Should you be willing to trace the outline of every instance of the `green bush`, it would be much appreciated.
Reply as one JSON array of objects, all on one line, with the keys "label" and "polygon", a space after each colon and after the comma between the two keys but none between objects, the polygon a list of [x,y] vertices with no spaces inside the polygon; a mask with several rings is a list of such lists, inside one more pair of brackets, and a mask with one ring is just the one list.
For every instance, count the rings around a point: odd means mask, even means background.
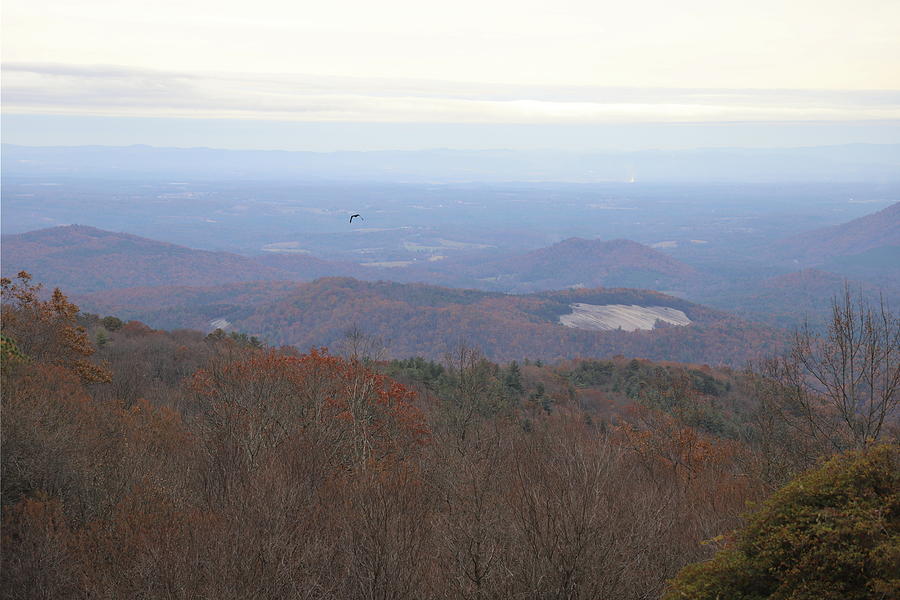
[{"label": "green bush", "polygon": [[900,477],[897,446],[884,445],[861,452],[854,452],[833,458],[823,466],[799,477],[777,492],[749,519],[747,527],[736,533],[731,542],[711,560],[685,567],[672,582],[663,600],[703,599],[756,600],[843,600],[900,598]]}]

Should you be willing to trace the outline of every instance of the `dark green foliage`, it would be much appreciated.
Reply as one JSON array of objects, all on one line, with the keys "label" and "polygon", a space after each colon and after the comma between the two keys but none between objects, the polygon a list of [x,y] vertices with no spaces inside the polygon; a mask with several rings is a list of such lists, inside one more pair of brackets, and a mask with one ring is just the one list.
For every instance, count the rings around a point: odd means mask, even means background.
[{"label": "dark green foliage", "polygon": [[578,388],[598,388],[608,393],[624,395],[626,399],[676,416],[684,424],[722,437],[737,438],[740,424],[734,421],[735,416],[725,411],[722,405],[732,388],[730,381],[720,380],[698,369],[681,367],[663,366],[647,361],[632,359],[626,363],[613,361],[582,360],[564,375]]},{"label": "dark green foliage", "polygon": [[5,374],[12,365],[19,363],[26,362],[29,358],[22,353],[14,339],[4,334],[0,334],[0,367]]},{"label": "dark green foliage", "polygon": [[537,403],[544,411],[548,413],[552,412],[553,406],[553,399],[547,395],[545,385],[539,381],[535,385],[534,393],[533,391],[528,398],[533,402]]},{"label": "dark green foliage", "polygon": [[568,375],[569,379],[578,387],[605,385],[612,383],[616,369],[614,363],[607,361],[586,360],[579,363]]},{"label": "dark green foliage", "polygon": [[821,467],[799,477],[776,493],[750,518],[746,527],[737,533],[731,543],[710,561],[687,566],[672,582],[664,600],[705,599],[875,600],[900,597],[900,469],[898,447],[885,445],[836,457]]},{"label": "dark green foliage", "polygon": [[469,365],[467,369],[460,369],[458,365],[445,366],[418,356],[406,359],[395,359],[388,362],[382,369],[385,374],[407,384],[421,384],[429,391],[441,397],[452,397],[461,385],[460,376],[462,371],[478,375],[475,379],[480,381],[479,385],[484,385],[490,388],[492,395],[502,398],[502,403],[513,403],[525,393],[520,366],[514,361],[504,367],[483,359]]},{"label": "dark green foliage", "polygon": [[542,320],[556,323],[561,316],[572,313],[572,309],[569,303],[561,302],[553,300],[547,299],[536,308],[527,311],[528,313],[537,317]]},{"label": "dark green foliage", "polygon": [[262,341],[255,336],[249,336],[245,333],[235,332],[231,332],[229,337],[243,347],[262,348],[264,345]]},{"label": "dark green foliage", "polygon": [[409,382],[422,383],[428,388],[433,390],[438,388],[438,383],[444,375],[445,371],[444,367],[439,363],[420,357],[414,357],[406,359],[398,359],[392,360],[385,366],[385,373],[391,377],[402,381]]},{"label": "dark green foliage", "polygon": [[109,336],[107,331],[103,329],[99,329],[95,335],[95,342],[97,347],[100,348],[104,347],[109,341]]},{"label": "dark green foliage", "polygon": [[708,380],[724,386],[711,377],[698,381],[694,374],[699,372],[692,370],[687,371],[656,367],[649,378],[642,379],[635,375],[626,382],[626,393],[628,397],[648,407],[663,411],[677,417],[683,424],[720,437],[734,438],[738,437],[739,424],[734,421],[734,417],[726,414],[715,395],[710,395],[702,390],[710,389],[703,384]]},{"label": "dark green foliage", "polygon": [[694,389],[703,394],[714,396],[721,396],[728,392],[731,387],[729,383],[720,381],[707,374],[695,369],[688,370]]},{"label": "dark green foliage", "polygon": [[503,376],[504,384],[510,394],[520,395],[524,392],[521,378],[521,371],[517,362],[513,361],[508,366]]},{"label": "dark green foliage", "polygon": [[102,319],[101,323],[106,330],[111,331],[116,331],[121,328],[124,324],[122,320],[114,316],[107,316]]},{"label": "dark green foliage", "polygon": [[218,328],[206,336],[207,341],[212,342],[219,342],[226,339],[231,341],[244,348],[263,348],[265,344],[257,336],[249,336],[248,334],[240,332],[233,332],[227,333],[223,330]]},{"label": "dark green foliage", "polygon": [[102,327],[109,332],[113,332],[118,330],[125,324],[122,320],[114,316],[101,317],[97,314],[81,311],[76,317],[79,325],[89,328],[98,327]]},{"label": "dark green foliage", "polygon": [[651,382],[657,387],[662,383],[671,383],[675,378],[687,376],[689,385],[692,390],[704,395],[719,397],[724,395],[732,388],[729,382],[720,380],[697,369],[662,367],[646,361],[632,360],[624,367],[618,366],[613,361],[583,360],[567,373],[569,380],[578,387],[613,386],[624,389],[629,398],[637,400],[644,386]]}]

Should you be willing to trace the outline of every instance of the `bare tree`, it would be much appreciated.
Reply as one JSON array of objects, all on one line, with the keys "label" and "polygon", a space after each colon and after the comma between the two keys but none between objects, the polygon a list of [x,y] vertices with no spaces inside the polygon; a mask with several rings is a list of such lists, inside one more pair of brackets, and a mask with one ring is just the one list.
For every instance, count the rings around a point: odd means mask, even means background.
[{"label": "bare tree", "polygon": [[452,352],[445,355],[445,368],[450,384],[449,389],[443,391],[446,398],[443,413],[444,425],[460,440],[464,440],[477,421],[497,416],[505,408],[502,387],[496,376],[496,369],[479,349],[460,343]]},{"label": "bare tree", "polygon": [[342,337],[338,342],[338,353],[349,361],[366,363],[377,362],[384,359],[387,353],[388,341],[379,336],[366,333],[359,324],[354,323],[345,330]]},{"label": "bare tree", "polygon": [[762,407],[787,427],[790,436],[803,436],[811,445],[812,452],[832,452],[864,447],[880,439],[898,407],[900,380],[900,320],[891,311],[882,298],[875,306],[852,294],[846,285],[842,297],[833,299],[831,318],[824,333],[819,333],[806,325],[795,333],[790,350],[783,356],[768,360],[763,364]]}]

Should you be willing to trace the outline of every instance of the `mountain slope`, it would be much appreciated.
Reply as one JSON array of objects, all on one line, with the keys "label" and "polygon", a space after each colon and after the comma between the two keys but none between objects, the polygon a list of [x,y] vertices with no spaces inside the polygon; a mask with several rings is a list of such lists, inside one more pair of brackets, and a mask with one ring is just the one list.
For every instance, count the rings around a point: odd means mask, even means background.
[{"label": "mountain slope", "polygon": [[750,287],[741,287],[723,290],[709,296],[705,301],[708,305],[729,311],[742,317],[782,327],[791,328],[806,322],[815,327],[824,326],[830,318],[832,301],[843,294],[846,284],[854,295],[858,293],[870,301],[877,302],[880,293],[889,298],[896,293],[896,289],[864,282],[851,280],[834,273],[811,268],[766,279]]},{"label": "mountain slope", "polygon": [[328,275],[352,275],[362,268],[342,263],[334,263],[306,255],[275,255],[252,258],[226,252],[211,252],[81,225],[69,225],[2,237],[2,274],[9,277],[21,270],[29,271],[37,281],[42,281],[49,287],[60,287],[72,293],[84,293],[127,287],[173,285],[207,286],[235,282],[290,279],[309,280]]},{"label": "mountain slope", "polygon": [[302,253],[274,252],[251,257],[224,252],[211,252],[81,225],[69,225],[3,236],[2,274],[8,277],[24,269],[51,288],[57,286],[76,294],[112,289],[166,285],[209,286],[235,282],[289,280],[309,281],[321,277],[350,277],[369,280],[388,278],[410,282],[423,281],[490,290],[520,293],[576,287],[625,287],[672,290],[697,278],[694,269],[656,250],[629,240],[604,241],[573,238],[524,254],[481,264],[475,261],[458,266],[424,261],[404,271],[322,259]]},{"label": "mountain slope", "polygon": [[497,263],[486,265],[480,269],[480,280],[494,282],[505,289],[520,292],[559,289],[569,287],[628,287],[654,289],[673,289],[697,277],[698,273],[691,267],[653,249],[633,241],[621,239],[607,241],[596,239],[570,238],[549,246]]},{"label": "mountain slope", "polygon": [[851,257],[881,249],[889,253],[893,252],[900,264],[900,201],[878,212],[835,226],[813,230],[784,240],[776,247],[776,251],[784,257],[794,259],[805,265],[818,265],[836,257]]},{"label": "mountain slope", "polygon": [[175,285],[209,285],[227,282],[287,278],[281,271],[262,265],[246,257],[224,252],[209,252],[157,241],[128,234],[111,232],[80,225],[70,225],[3,237],[2,271],[5,277],[22,269],[30,272],[36,280],[52,287],[58,286],[70,292],[88,292],[132,286]]},{"label": "mountain slope", "polygon": [[287,253],[271,253],[253,258],[255,261],[270,268],[275,269],[293,279],[307,281],[323,277],[332,277],[336,276],[365,278],[375,273],[381,273],[379,269],[366,268],[354,263],[321,259],[310,255]]},{"label": "mountain slope", "polygon": [[[292,344],[304,349],[314,346],[335,346],[352,325],[388,341],[388,351],[395,356],[419,355],[439,359],[461,342],[479,347],[494,360],[533,358],[549,359],[622,355],[700,363],[737,365],[778,343],[780,334],[768,328],[744,322],[717,311],[653,291],[621,289],[570,290],[518,296],[417,284],[367,282],[344,278],[327,278],[308,283],[280,283],[236,284],[206,288],[164,288],[154,292],[161,301],[157,307],[150,306],[148,290],[119,290],[75,298],[85,310],[141,320],[154,327],[211,329],[226,323],[232,329],[263,337],[271,344]],[[661,326],[649,331],[593,331],[562,326],[559,317],[572,313],[574,304],[665,307],[681,311],[692,321],[690,326]]]}]

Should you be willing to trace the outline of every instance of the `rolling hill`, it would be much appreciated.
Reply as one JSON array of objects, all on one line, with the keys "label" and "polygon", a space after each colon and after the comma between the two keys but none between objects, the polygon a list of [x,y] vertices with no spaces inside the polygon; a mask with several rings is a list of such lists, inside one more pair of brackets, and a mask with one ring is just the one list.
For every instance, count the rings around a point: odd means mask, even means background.
[{"label": "rolling hill", "polygon": [[333,263],[306,255],[271,255],[258,259],[231,253],[198,250],[128,234],[108,231],[82,225],[68,225],[2,237],[2,276],[13,276],[22,269],[31,273],[35,280],[43,282],[49,287],[59,287],[71,293],[87,293],[118,288],[181,285],[205,286],[236,282],[291,279],[308,280],[327,275],[354,275],[353,265]]},{"label": "rolling hill", "polygon": [[[873,265],[871,258],[877,258],[886,267],[897,267],[900,263],[900,201],[878,212],[835,226],[813,230],[784,240],[773,249],[782,257],[794,260],[805,266],[816,266],[828,263],[854,262]],[[893,260],[886,260],[892,256]]]},{"label": "rolling hill", "polygon": [[479,266],[472,270],[469,285],[484,289],[493,289],[517,293],[573,288],[622,287],[662,290],[677,290],[697,279],[699,273],[695,269],[643,244],[623,239],[610,240],[569,238],[550,246]]},{"label": "rolling hill", "polygon": [[[481,348],[489,358],[500,361],[528,358],[554,359],[621,355],[699,363],[741,365],[748,359],[776,347],[781,337],[777,331],[739,320],[724,313],[656,292],[625,289],[579,289],[514,296],[497,293],[391,282],[367,282],[346,278],[323,278],[310,283],[242,283],[211,287],[173,287],[109,291],[75,297],[86,311],[140,320],[154,327],[210,329],[218,326],[263,337],[270,345],[291,344],[303,349],[315,346],[335,346],[353,325],[384,340],[391,355],[401,357],[419,355],[438,359],[461,342]],[[662,325],[650,330],[626,331],[600,331],[563,326],[559,317],[573,313],[575,305],[672,308],[685,314],[691,324],[687,326]]]},{"label": "rolling hill", "polygon": [[693,268],[643,244],[623,239],[609,241],[571,238],[547,247],[522,254],[485,262],[474,259],[459,264],[422,261],[407,269],[388,269],[342,261],[326,260],[304,253],[274,252],[252,257],[224,252],[211,252],[81,225],[68,225],[2,237],[2,274],[8,277],[24,269],[50,287],[58,286],[75,293],[86,293],[111,289],[165,285],[206,286],[238,282],[288,280],[309,281],[322,277],[352,277],[365,280],[396,279],[406,282],[420,281],[495,291],[518,293],[578,287],[627,287],[663,290],[676,290],[696,279],[697,275]]},{"label": "rolling hill", "polygon": [[[787,239],[774,247],[772,254],[784,262],[794,266],[809,267],[855,281],[850,286],[872,292],[868,294],[872,299],[882,295],[889,300],[900,296],[900,201],[880,211],[835,226],[813,230]],[[756,307],[757,311],[765,310],[769,304],[763,302]],[[789,308],[788,304],[782,302],[781,307]],[[747,300],[754,300],[749,294]],[[828,289],[833,290],[835,286],[831,285]]]},{"label": "rolling hill", "polygon": [[780,327],[790,328],[806,322],[815,327],[823,327],[831,316],[832,299],[842,296],[846,284],[852,293],[859,293],[869,301],[876,302],[881,292],[888,298],[893,294],[890,287],[859,281],[855,281],[834,273],[812,268],[808,268],[766,279],[750,287],[722,290],[710,295],[706,300],[709,305],[723,309],[742,317]]}]

